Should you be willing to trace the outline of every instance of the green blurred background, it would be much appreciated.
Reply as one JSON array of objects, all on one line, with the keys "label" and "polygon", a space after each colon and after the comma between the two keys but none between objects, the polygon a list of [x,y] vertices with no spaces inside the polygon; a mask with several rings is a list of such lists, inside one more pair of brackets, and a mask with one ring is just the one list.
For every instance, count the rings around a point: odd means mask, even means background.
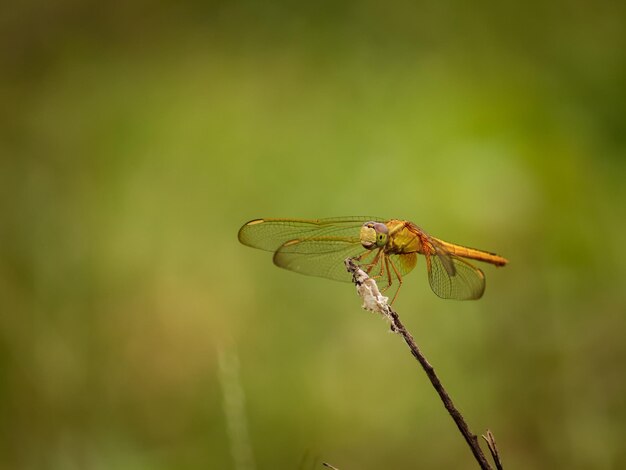
[{"label": "green blurred background", "polygon": [[369,214],[410,219],[437,237],[503,254],[511,260],[506,269],[484,268],[489,282],[484,298],[476,302],[442,301],[430,292],[422,261],[406,281],[396,306],[476,434],[492,428],[507,468],[626,469],[626,316],[624,234],[626,230],[626,6],[617,2],[408,2],[95,2],[31,0],[0,6],[0,469],[311,469],[327,461],[343,470],[395,468],[477,468],[468,448],[400,338],[389,333],[385,321],[361,310],[352,285],[296,275],[273,267],[270,254],[239,245],[236,234],[241,224],[256,217],[321,217]]}]

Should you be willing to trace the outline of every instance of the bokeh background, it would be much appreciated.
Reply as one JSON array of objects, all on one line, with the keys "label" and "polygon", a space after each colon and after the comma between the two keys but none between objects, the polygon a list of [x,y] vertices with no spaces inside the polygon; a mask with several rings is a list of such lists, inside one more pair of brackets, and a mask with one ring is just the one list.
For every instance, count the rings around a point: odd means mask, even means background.
[{"label": "bokeh background", "polygon": [[492,428],[507,468],[626,469],[626,296],[626,207],[626,7],[618,2],[394,2],[128,2],[28,1],[0,6],[0,469],[314,469],[326,460],[342,470],[394,468],[477,468],[467,447],[403,343],[380,318],[361,310],[352,285],[296,275],[273,267],[270,254],[239,245],[236,230],[250,218],[373,215],[410,219],[437,237],[503,254],[511,260],[505,269],[485,268],[489,286],[478,302],[442,301],[430,292],[423,263],[407,278],[396,306],[476,434]]}]

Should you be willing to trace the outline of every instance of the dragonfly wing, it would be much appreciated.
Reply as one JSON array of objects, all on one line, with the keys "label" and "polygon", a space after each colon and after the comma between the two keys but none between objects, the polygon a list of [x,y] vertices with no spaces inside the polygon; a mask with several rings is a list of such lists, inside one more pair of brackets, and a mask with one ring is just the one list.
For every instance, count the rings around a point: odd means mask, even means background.
[{"label": "dragonfly wing", "polygon": [[336,280],[350,282],[352,277],[347,271],[343,261],[349,257],[355,257],[361,254],[366,250],[361,246],[359,237],[343,237],[327,236],[325,237],[313,237],[291,240],[285,243],[275,252],[273,260],[277,266],[303,274]]},{"label": "dragonfly wing", "polygon": [[485,277],[483,272],[466,261],[454,255],[437,250],[436,254],[432,255],[426,255],[426,259],[430,286],[434,293],[440,297],[445,299],[468,300],[478,299],[482,296],[485,288]]},{"label": "dragonfly wing", "polygon": [[358,237],[360,228],[364,222],[375,220],[385,220],[380,218],[363,216],[346,217],[321,219],[255,219],[245,224],[239,231],[238,237],[241,243],[252,247],[274,252],[290,241],[327,236],[342,237]]}]

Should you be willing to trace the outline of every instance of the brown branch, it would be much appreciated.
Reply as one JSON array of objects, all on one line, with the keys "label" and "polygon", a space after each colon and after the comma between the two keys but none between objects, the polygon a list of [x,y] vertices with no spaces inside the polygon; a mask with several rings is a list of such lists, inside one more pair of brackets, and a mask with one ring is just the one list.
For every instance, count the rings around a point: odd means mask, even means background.
[{"label": "brown branch", "polygon": [[[360,269],[353,259],[349,258],[345,260],[347,270],[351,273],[359,295],[363,300],[363,308],[381,314],[391,322],[391,330],[401,335],[410,349],[412,354],[421,365],[445,406],[470,448],[476,460],[483,470],[492,470],[479,444],[478,438],[470,430],[462,415],[454,405],[449,395],[441,383],[432,366],[422,353],[411,335],[406,329],[400,320],[399,315],[387,303],[388,299],[381,294],[374,280],[369,277],[365,272]],[[499,457],[496,461],[497,451],[493,459],[499,464]]]},{"label": "brown branch", "polygon": [[503,470],[503,468],[498,451],[493,433],[489,430],[487,430],[486,435],[482,435],[483,439],[487,442],[488,447],[491,453],[493,459],[496,465],[497,470]]}]

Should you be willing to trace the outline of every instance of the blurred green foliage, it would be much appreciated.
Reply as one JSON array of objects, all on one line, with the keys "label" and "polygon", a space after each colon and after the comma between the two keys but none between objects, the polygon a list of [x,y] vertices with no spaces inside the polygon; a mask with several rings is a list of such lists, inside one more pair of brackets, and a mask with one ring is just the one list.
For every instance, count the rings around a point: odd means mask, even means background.
[{"label": "blurred green foliage", "polygon": [[317,468],[323,459],[344,470],[394,468],[476,468],[470,452],[400,339],[386,333],[385,322],[362,310],[351,286],[274,269],[268,254],[239,245],[235,234],[242,223],[256,217],[321,217],[368,214],[411,219],[436,237],[501,253],[512,261],[506,269],[485,268],[489,284],[483,300],[463,303],[439,300],[429,290],[422,264],[407,279],[396,306],[476,434],[493,429],[507,468],[617,469],[626,467],[625,283],[626,7],[616,2],[394,2],[92,2],[34,0],[0,6],[0,468],[21,469]]}]

